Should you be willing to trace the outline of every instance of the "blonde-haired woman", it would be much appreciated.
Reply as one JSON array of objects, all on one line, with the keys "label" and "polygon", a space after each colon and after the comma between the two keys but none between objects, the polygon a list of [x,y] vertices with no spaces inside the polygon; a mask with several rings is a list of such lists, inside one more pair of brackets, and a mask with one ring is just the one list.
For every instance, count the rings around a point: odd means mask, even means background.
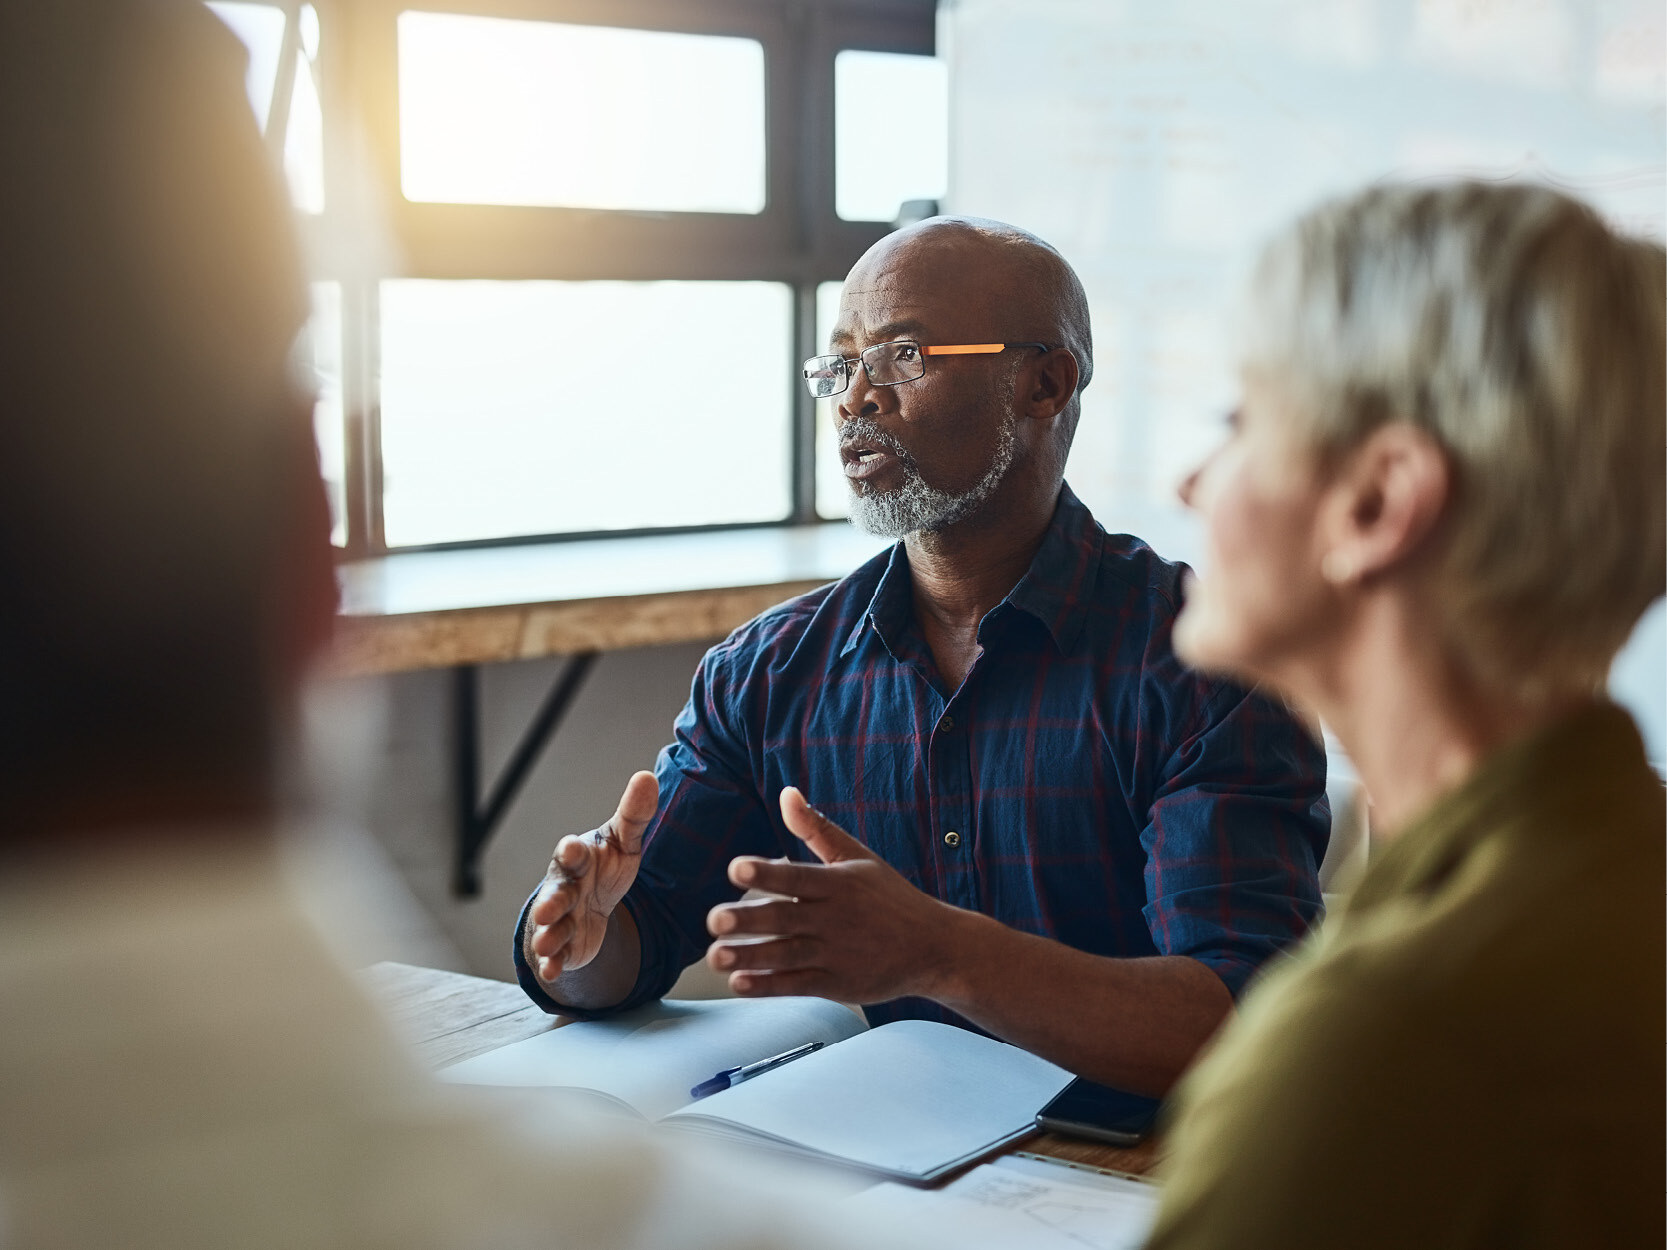
[{"label": "blonde-haired woman", "polygon": [[1361,772],[1386,846],[1346,908],[1259,986],[1178,1096],[1155,1247],[1662,1246],[1664,1157],[1664,796],[1630,719],[1600,694],[1613,656],[1664,583],[1667,397],[1662,248],[1616,235],[1587,207],[1544,187],[1468,184],[1377,187],[1307,214],[1266,250],[1253,279],[1242,361],[1242,401],[1228,442],[1182,488],[1206,522],[1210,558],[1176,626],[1177,650],[1195,666],[1265,683],[1317,712],[1337,733]]}]

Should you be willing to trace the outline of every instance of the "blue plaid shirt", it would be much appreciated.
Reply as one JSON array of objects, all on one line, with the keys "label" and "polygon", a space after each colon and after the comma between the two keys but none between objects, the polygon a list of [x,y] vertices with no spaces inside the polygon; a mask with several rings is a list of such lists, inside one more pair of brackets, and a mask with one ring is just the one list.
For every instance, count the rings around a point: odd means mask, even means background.
[{"label": "blue plaid shirt", "polygon": [[[1329,835],[1322,751],[1307,729],[1277,703],[1184,669],[1170,648],[1182,567],[1163,560],[1137,538],[1106,534],[1067,486],[1027,575],[979,626],[980,652],[960,689],[948,690],[914,621],[909,561],[900,543],[841,580],[764,612],[707,653],[656,770],[661,794],[636,881],[624,900],[642,936],[641,975],[618,1011],[660,997],[706,949],[709,908],[739,896],[725,870],[736,855],[813,857],[782,823],[776,795],[789,783],[920,889],[950,904],[989,915],[1012,927],[1104,956],[1186,955],[1209,966],[1236,996],[1262,961],[1303,934],[1321,907],[1316,871]],[[871,1024],[912,1017],[967,1023],[930,1001],[899,999],[865,1008]],[[515,941],[520,984],[548,1011],[566,1011],[540,990]]]}]

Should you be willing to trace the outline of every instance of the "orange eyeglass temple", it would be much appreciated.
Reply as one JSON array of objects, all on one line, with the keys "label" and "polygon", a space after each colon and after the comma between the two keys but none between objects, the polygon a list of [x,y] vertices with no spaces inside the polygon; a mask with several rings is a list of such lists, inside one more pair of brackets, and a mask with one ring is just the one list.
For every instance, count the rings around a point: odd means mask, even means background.
[{"label": "orange eyeglass temple", "polygon": [[1002,343],[935,346],[925,346],[921,349],[925,355],[993,354],[1003,351],[1007,345]]}]

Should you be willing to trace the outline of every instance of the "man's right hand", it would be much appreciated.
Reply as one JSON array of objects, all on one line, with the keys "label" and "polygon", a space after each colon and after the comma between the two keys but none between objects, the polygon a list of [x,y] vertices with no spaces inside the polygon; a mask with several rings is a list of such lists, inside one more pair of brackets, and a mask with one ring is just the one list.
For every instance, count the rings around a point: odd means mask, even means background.
[{"label": "man's right hand", "polygon": [[541,982],[552,983],[564,973],[589,965],[601,948],[612,912],[635,879],[640,861],[642,836],[658,805],[658,788],[654,774],[640,770],[629,780],[615,813],[606,824],[587,834],[565,837],[556,845],[545,880],[530,909],[526,942],[527,959]]}]

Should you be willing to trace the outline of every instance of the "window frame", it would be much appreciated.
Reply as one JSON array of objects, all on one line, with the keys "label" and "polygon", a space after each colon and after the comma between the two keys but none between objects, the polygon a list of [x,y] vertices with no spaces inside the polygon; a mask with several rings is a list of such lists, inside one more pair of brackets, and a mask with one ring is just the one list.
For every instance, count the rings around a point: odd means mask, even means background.
[{"label": "window frame", "polygon": [[[340,284],[346,543],[339,553],[349,559],[403,552],[816,523],[815,406],[787,363],[782,383],[792,394],[790,514],[773,522],[521,535],[389,548],[383,524],[379,352],[379,286],[385,279],[590,280],[763,280],[791,287],[795,359],[816,355],[816,288],[820,282],[841,280],[860,254],[891,230],[891,224],[843,221],[834,210],[834,57],[846,49],[936,55],[936,0],[312,0],[320,22],[319,87],[324,118],[325,212],[298,215],[314,280]],[[407,10],[750,38],[764,46],[766,204],[757,215],[428,203],[405,200],[400,183],[397,18]],[[293,66],[298,4],[289,0],[284,47]],[[268,135],[274,151],[282,152],[283,134]]]}]

